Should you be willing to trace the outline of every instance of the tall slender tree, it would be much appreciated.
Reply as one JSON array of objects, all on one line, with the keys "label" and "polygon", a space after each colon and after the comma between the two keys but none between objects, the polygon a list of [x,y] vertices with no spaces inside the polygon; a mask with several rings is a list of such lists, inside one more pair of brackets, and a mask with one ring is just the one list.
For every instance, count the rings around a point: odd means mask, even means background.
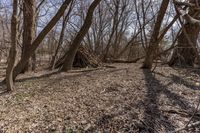
[{"label": "tall slender tree", "polygon": [[11,46],[8,59],[8,65],[6,71],[6,80],[7,90],[10,91],[12,90],[14,86],[13,85],[13,71],[15,63],[16,55],[17,52],[16,51],[17,42],[18,32],[17,27],[18,29],[18,17],[17,19],[18,11],[18,0],[13,0],[13,12],[11,22]]}]

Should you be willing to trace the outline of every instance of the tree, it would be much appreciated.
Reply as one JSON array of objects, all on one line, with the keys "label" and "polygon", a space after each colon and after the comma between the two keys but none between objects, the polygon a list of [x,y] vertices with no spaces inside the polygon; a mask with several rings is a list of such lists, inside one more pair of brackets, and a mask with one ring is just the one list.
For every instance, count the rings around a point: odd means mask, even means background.
[{"label": "tree", "polygon": [[[35,4],[35,0],[24,0],[23,5],[23,36],[22,51],[21,58],[22,58],[27,55],[27,52],[28,54],[33,40],[34,39],[35,29],[35,8],[36,10]],[[22,71],[23,74],[25,72],[28,71],[29,67],[29,62],[28,60],[23,70]]]},{"label": "tree", "polygon": [[101,0],[94,0],[92,4],[91,4],[89,8],[83,25],[80,30],[77,34],[72,43],[71,47],[70,47],[66,57],[65,58],[63,66],[61,70],[66,72],[67,71],[72,69],[73,62],[77,51],[80,45],[80,44],[87,33],[92,23],[93,18],[93,14],[96,7],[97,7]]},{"label": "tree", "polygon": [[13,71],[13,79],[17,79],[15,78],[17,77],[19,73],[21,73],[24,68],[32,55],[33,55],[35,51],[38,47],[45,37],[51,30],[63,15],[68,6],[71,2],[73,0],[65,0],[60,8],[55,15],[50,21],[33,41],[29,50],[29,52],[27,52],[25,56],[23,56],[17,64]]},{"label": "tree", "polygon": [[74,4],[74,0],[71,2],[71,3],[70,7],[66,15],[64,16],[63,17],[62,27],[61,30],[58,42],[58,44],[55,51],[54,55],[52,56],[51,65],[50,63],[50,68],[53,69],[55,68],[56,60],[59,50],[63,43],[65,32],[66,27],[67,25],[67,21],[68,23],[70,16],[70,12],[71,14]]},{"label": "tree", "polygon": [[182,25],[182,31],[178,38],[178,45],[176,49],[174,51],[171,59],[169,63],[170,66],[178,65],[181,66],[193,66],[196,58],[199,58],[198,52],[196,48],[197,48],[197,40],[199,35],[200,29],[199,22],[198,12],[195,8],[197,5],[192,6],[192,4],[196,4],[196,1],[190,1],[190,3],[180,3],[175,2],[176,6],[181,4],[182,5],[188,7],[186,6],[191,5],[189,8],[189,13],[184,12],[184,10],[181,11],[183,12],[180,12],[185,20],[186,20],[186,23],[181,22],[181,19],[180,21]]},{"label": "tree", "polygon": [[8,59],[8,65],[6,71],[6,80],[7,90],[10,91],[12,90],[14,86],[13,85],[13,71],[15,63],[16,53],[17,53],[16,50],[17,42],[18,32],[17,27],[18,29],[18,21],[17,17],[18,9],[18,0],[13,0],[13,12],[11,22],[11,46]]},{"label": "tree", "polygon": [[169,0],[163,0],[161,4],[160,10],[159,10],[156,22],[154,26],[154,27],[151,37],[148,48],[146,54],[145,60],[143,64],[142,68],[149,69],[153,68],[152,67],[153,61],[155,57],[155,55],[159,45],[158,39],[159,37],[161,26],[165,15],[169,2]]}]

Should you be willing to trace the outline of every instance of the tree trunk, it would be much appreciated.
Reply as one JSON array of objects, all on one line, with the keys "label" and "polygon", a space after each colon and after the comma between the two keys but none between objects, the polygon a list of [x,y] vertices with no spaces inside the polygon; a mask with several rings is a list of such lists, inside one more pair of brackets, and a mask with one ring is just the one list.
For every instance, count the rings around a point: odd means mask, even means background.
[{"label": "tree trunk", "polygon": [[[23,30],[24,28],[23,33],[23,38],[22,51],[21,58],[22,58],[28,54],[26,53],[29,53],[31,45],[33,40],[34,34],[35,30],[34,32],[35,22],[35,0],[24,0],[23,5]],[[22,73],[24,73],[28,71],[29,70],[30,62],[31,61],[27,61],[27,62],[24,67],[22,71]]]},{"label": "tree trunk", "polygon": [[72,69],[73,64],[76,53],[80,45],[80,44],[84,37],[87,33],[92,23],[93,15],[93,13],[96,7],[97,7],[101,0],[94,0],[92,4],[90,6],[88,10],[86,18],[83,25],[73,41],[68,53],[65,59],[64,64],[61,70],[61,71],[65,71],[65,72]]},{"label": "tree trunk", "polygon": [[[170,66],[193,66],[195,61],[196,56],[197,56],[194,48],[190,47],[192,46],[187,43],[189,43],[186,36],[185,35],[183,31],[178,38],[178,45],[176,49],[174,51],[171,59],[169,63]],[[196,46],[197,46],[197,41],[200,29],[200,27],[190,24],[185,24],[184,27],[192,43]]]},{"label": "tree trunk", "polygon": [[68,12],[63,18],[62,27],[59,39],[58,44],[55,51],[54,55],[52,56],[51,65],[50,63],[50,68],[53,70],[55,67],[56,60],[60,47],[62,46],[65,33],[65,31],[69,17],[70,14],[72,9],[72,3],[70,9]]},{"label": "tree trunk", "polygon": [[178,43],[177,47],[174,51],[170,61],[168,64],[171,66],[193,66],[195,63],[195,58],[197,57],[199,63],[200,61],[200,59],[198,53],[197,46],[197,42],[200,30],[200,26],[199,15],[198,11],[192,8],[191,7],[189,13],[183,16],[187,23],[186,24],[182,24],[182,31],[178,38]]},{"label": "tree trunk", "polygon": [[147,50],[146,57],[144,62],[142,68],[147,69],[151,69],[152,67],[154,58],[159,45],[159,35],[161,26],[169,3],[169,0],[163,0],[161,5],[160,10],[158,14],[157,18],[153,31],[149,44],[149,46]]},{"label": "tree trunk", "polygon": [[11,46],[9,55],[8,60],[8,65],[6,71],[6,80],[7,90],[9,91],[13,90],[13,71],[15,63],[16,53],[17,53],[16,50],[17,41],[18,33],[17,29],[18,25],[17,15],[18,11],[18,0],[13,0],[13,12],[11,22]]},{"label": "tree trunk", "polygon": [[19,73],[21,73],[26,64],[30,58],[34,53],[35,51],[38,47],[45,37],[51,30],[63,15],[66,9],[72,0],[65,0],[64,2],[56,14],[45,27],[39,34],[33,42],[29,51],[30,52],[26,54],[28,55],[22,57],[14,69],[13,74],[13,79],[15,80]]}]

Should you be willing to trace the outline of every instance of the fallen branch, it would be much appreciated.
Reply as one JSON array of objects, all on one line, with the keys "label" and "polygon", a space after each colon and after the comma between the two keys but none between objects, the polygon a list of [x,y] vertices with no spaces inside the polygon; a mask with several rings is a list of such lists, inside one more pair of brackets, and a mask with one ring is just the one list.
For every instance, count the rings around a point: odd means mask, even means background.
[{"label": "fallen branch", "polygon": [[[195,113],[192,113],[182,110],[168,109],[170,110],[161,110],[162,112],[166,112],[167,113],[180,115],[184,117],[189,117],[193,116],[193,114]],[[196,118],[200,118],[200,113],[196,113],[194,116]]]},{"label": "fallen branch", "polygon": [[189,128],[196,127],[200,125],[200,121],[197,122],[193,123],[192,123],[187,126],[188,127],[183,127],[176,130],[176,131],[170,133],[175,133],[185,130]]},{"label": "fallen branch", "polygon": [[[200,97],[197,106],[191,118],[190,119],[184,127],[177,129],[175,132],[172,132],[172,133],[176,133],[186,129],[185,130],[192,127],[195,127],[200,125],[200,121],[194,123],[191,123],[192,120],[192,121],[198,111],[200,105]],[[191,123],[191,124],[190,123]]]},{"label": "fallen branch", "polygon": [[138,63],[136,62],[144,58],[146,56],[141,56],[143,57],[139,57],[133,60],[128,61],[126,60],[110,60],[110,62],[115,63]]},{"label": "fallen branch", "polygon": [[195,111],[194,112],[192,116],[186,125],[186,127],[190,124],[195,115],[198,111],[200,104],[200,97]]},{"label": "fallen branch", "polygon": [[80,73],[84,72],[82,73],[87,72],[95,71],[103,69],[104,68],[100,67],[98,68],[92,68],[90,69],[86,68],[88,69],[78,70],[72,70],[68,72],[70,73]]}]

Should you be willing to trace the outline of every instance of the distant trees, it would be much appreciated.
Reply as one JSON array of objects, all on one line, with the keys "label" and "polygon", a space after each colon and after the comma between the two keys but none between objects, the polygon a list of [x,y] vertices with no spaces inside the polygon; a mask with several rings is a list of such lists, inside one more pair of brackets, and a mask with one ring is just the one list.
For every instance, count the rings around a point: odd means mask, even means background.
[{"label": "distant trees", "polygon": [[[66,71],[71,69],[78,50],[81,48],[87,51],[86,53],[93,55],[101,62],[120,62],[129,63],[144,59],[143,68],[151,69],[155,60],[161,59],[162,54],[165,53],[164,57],[166,62],[172,50],[174,50],[169,65],[187,65],[192,66],[199,54],[197,42],[200,29],[199,22],[198,1],[186,1],[178,2],[174,0],[174,4],[168,0],[157,1],[147,0],[136,1],[138,0],[84,0],[60,0],[56,1],[44,0],[23,0],[18,2],[18,10],[17,15],[19,22],[14,29],[13,18],[11,29],[9,26],[11,16],[8,2],[1,2],[0,13],[0,29],[2,29],[2,33],[0,33],[0,50],[6,54],[0,54],[1,58],[5,58],[7,54],[8,44],[13,46],[11,50],[13,51],[14,47],[18,51],[16,57],[20,54],[20,58],[16,58],[16,65],[13,70],[13,80],[18,74],[26,72],[31,65],[34,71],[39,62],[47,66],[52,69],[61,68],[58,70]],[[11,69],[12,63],[8,60],[9,68],[7,73],[11,73]],[[181,13],[179,8],[190,11],[187,13]],[[9,58],[13,57],[13,52],[11,52]],[[36,62],[36,56],[40,59]],[[13,40],[17,41],[14,45]],[[10,79],[9,75],[6,79]],[[82,55],[79,52],[79,57]],[[187,21],[182,21],[183,19]],[[200,63],[200,58],[198,59]]]}]

